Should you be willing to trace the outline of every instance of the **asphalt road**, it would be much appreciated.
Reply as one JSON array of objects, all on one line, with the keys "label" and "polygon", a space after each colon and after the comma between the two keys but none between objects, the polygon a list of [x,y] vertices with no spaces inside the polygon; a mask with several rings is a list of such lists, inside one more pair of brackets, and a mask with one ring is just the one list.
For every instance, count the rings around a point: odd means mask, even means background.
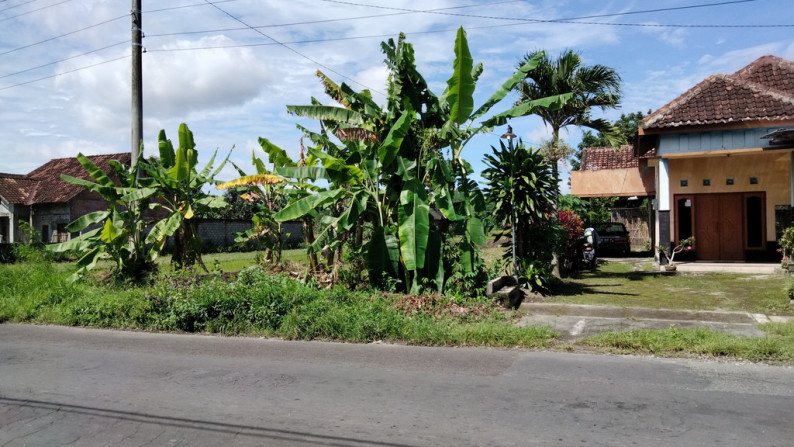
[{"label": "asphalt road", "polygon": [[144,333],[35,326],[0,325],[0,446],[141,446],[146,445],[267,446],[485,446],[538,445],[583,446],[791,446],[794,438],[794,368],[741,363],[504,350],[412,347],[383,344],[362,345]]}]

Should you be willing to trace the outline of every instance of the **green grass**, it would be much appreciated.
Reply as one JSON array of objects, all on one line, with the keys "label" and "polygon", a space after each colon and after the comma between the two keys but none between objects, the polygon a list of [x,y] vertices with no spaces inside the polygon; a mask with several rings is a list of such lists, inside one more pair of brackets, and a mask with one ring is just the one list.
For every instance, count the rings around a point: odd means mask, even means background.
[{"label": "green grass", "polygon": [[[257,264],[257,257],[260,252],[232,252],[228,253],[213,253],[201,255],[203,260],[208,269],[213,270],[216,260],[219,264],[222,272],[236,272]],[[306,265],[306,249],[282,250],[282,260],[302,265]],[[157,262],[161,266],[170,264],[171,259],[170,255],[158,257]],[[106,268],[109,268],[109,262]]]},{"label": "green grass", "polygon": [[761,326],[769,335],[759,338],[747,338],[701,328],[697,329],[684,329],[673,327],[662,330],[639,330],[603,333],[577,342],[581,345],[604,351],[623,354],[648,354],[671,357],[691,356],[725,357],[758,361],[773,361],[789,363],[794,362],[794,323],[775,323]]},{"label": "green grass", "polygon": [[[380,340],[425,345],[456,345],[514,347],[546,347],[553,343],[557,335],[547,328],[519,328],[510,324],[511,316],[490,305],[491,310],[476,317],[439,317],[399,310],[399,297],[372,291],[351,291],[339,286],[329,289],[318,289],[283,275],[273,275],[258,267],[245,268],[236,280],[224,281],[219,277],[178,274],[162,275],[152,287],[115,286],[93,282],[70,283],[67,279],[75,266],[68,264],[22,263],[13,265],[0,265],[0,322],[26,322],[98,327],[131,328],[146,330],[277,336],[288,339],[314,339],[362,342]],[[482,301],[471,304],[482,306]]]},{"label": "green grass", "polygon": [[678,273],[674,275],[661,275],[651,271],[635,271],[632,265],[614,262],[599,264],[598,272],[592,273],[583,273],[572,278],[565,278],[561,284],[553,289],[552,296],[546,297],[544,301],[577,304],[586,304],[678,309],[743,311],[769,314],[794,315],[794,307],[790,306],[785,291],[787,275],[759,275],[712,273]]}]

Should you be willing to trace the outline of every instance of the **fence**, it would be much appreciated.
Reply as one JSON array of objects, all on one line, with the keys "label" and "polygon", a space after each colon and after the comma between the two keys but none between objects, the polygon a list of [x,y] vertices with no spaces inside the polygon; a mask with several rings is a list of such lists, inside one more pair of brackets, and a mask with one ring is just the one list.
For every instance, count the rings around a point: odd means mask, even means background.
[{"label": "fence", "polygon": [[649,248],[652,243],[650,231],[649,212],[647,208],[614,208],[610,210],[611,212],[611,221],[623,223],[626,227],[629,233],[632,251],[643,251]]}]

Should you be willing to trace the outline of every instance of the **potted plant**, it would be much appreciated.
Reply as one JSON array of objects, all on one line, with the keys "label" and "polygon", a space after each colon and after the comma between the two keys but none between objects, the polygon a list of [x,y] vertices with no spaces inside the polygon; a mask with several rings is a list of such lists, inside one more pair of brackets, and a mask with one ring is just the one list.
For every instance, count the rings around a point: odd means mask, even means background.
[{"label": "potted plant", "polygon": [[695,237],[690,237],[685,239],[680,240],[676,246],[669,252],[662,246],[657,247],[659,252],[660,260],[663,254],[668,259],[668,263],[665,267],[665,270],[670,271],[676,271],[677,267],[674,262],[674,258],[676,254],[684,251],[690,251],[693,249],[693,245],[695,241]]}]

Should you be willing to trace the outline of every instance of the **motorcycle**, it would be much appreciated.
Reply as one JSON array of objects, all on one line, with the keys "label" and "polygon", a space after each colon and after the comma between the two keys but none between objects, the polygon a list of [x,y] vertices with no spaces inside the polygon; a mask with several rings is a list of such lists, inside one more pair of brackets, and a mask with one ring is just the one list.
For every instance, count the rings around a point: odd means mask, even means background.
[{"label": "motorcycle", "polygon": [[598,236],[595,230],[591,228],[587,228],[584,234],[580,239],[579,243],[580,249],[580,256],[579,258],[583,268],[589,269],[592,273],[595,271],[597,264],[596,249],[598,242]]}]

